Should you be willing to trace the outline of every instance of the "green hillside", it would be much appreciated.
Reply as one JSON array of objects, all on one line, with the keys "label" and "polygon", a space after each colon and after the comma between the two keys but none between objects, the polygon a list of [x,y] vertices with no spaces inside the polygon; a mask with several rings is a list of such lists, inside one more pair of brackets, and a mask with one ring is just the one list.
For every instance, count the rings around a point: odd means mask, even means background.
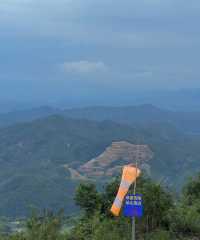
[{"label": "green hillside", "polygon": [[91,107],[75,109],[68,109],[62,112],[62,114],[68,117],[76,118],[81,119],[87,119],[91,120],[100,121],[109,120],[124,124],[135,125],[135,124],[139,125],[146,126],[150,124],[167,124],[169,123],[184,132],[189,133],[200,133],[200,128],[199,124],[200,118],[200,112],[193,112],[173,111],[159,108],[149,104],[145,104],[141,105],[122,107]]},{"label": "green hillside", "polygon": [[127,124],[133,126],[137,125],[142,126],[147,126],[153,124],[170,124],[182,131],[186,133],[199,134],[200,132],[200,112],[189,112],[173,111],[159,108],[152,105],[147,104],[145,105],[140,105],[125,107],[97,107],[77,108],[62,110],[49,107],[43,107],[20,111],[12,112],[5,114],[0,114],[0,128],[12,125],[18,123],[29,122],[37,119],[46,117],[50,116],[54,114],[58,114],[64,116],[68,118],[79,119],[86,119],[94,121],[112,121],[123,124]]},{"label": "green hillside", "polygon": [[99,122],[84,120],[67,119],[61,116],[56,115],[24,124],[19,124],[6,128],[0,130],[0,162],[1,166],[0,171],[0,215],[11,216],[21,216],[26,214],[29,206],[35,206],[41,208],[47,207],[55,209],[65,208],[68,213],[74,211],[73,194],[75,187],[80,182],[77,180],[72,180],[69,173],[63,165],[67,165],[75,169],[82,164],[101,154],[113,141],[127,141],[131,143],[141,143],[148,144],[154,153],[154,157],[150,162],[152,177],[170,184],[171,187],[177,188],[181,186],[186,177],[200,169],[200,152],[199,145],[200,141],[198,137],[187,137],[168,124],[160,126],[151,125],[151,127],[138,129],[122,125],[108,121]]},{"label": "green hillside", "polygon": [[60,110],[45,106],[41,107],[29,109],[19,111],[15,111],[6,113],[0,113],[0,128],[12,125],[18,123],[26,122],[35,120],[39,118],[46,117],[57,113],[61,111]]}]

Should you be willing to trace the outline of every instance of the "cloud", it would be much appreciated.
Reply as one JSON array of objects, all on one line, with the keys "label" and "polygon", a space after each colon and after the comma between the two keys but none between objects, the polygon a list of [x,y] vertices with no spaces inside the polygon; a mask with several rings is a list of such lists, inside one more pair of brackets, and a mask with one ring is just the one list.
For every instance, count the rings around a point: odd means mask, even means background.
[{"label": "cloud", "polygon": [[2,46],[0,64],[1,71],[0,78],[0,95],[5,92],[5,79],[9,90],[10,82],[18,82],[17,86],[22,88],[33,82],[37,90],[39,82],[46,89],[63,91],[65,85],[67,89],[72,86],[77,90],[77,84],[82,87],[92,87],[98,91],[102,85],[109,89],[113,87],[130,89],[135,88],[164,88],[168,86],[175,87],[199,86],[200,75],[198,65],[198,61],[200,49],[200,34],[198,28],[200,4],[199,0],[188,1],[176,0],[128,0],[124,1],[116,0],[113,4],[113,0],[4,0],[0,0],[0,37]]},{"label": "cloud", "polygon": [[64,71],[64,72],[69,73],[87,74],[89,73],[104,72],[107,70],[107,66],[102,62],[101,61],[95,62],[93,62],[85,60],[80,60],[82,61],[72,62],[64,62],[61,66]]},{"label": "cloud", "polygon": [[54,39],[61,39],[71,44],[88,44],[105,46],[127,48],[148,47],[153,48],[158,47],[186,47],[194,44],[199,46],[200,35],[196,30],[199,19],[199,12],[200,4],[198,0],[193,0],[193,3],[186,2],[183,4],[181,0],[127,0],[125,5],[122,1],[116,0],[114,6],[112,0],[85,0],[84,3],[80,0],[59,0],[55,1],[51,0],[0,0],[0,22],[3,22],[0,27],[0,38],[4,34],[38,37],[44,37]]}]

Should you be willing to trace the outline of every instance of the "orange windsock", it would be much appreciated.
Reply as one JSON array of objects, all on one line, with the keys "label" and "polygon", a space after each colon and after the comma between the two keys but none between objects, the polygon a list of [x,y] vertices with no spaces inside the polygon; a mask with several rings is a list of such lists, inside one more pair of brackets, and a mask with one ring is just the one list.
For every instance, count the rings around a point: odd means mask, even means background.
[{"label": "orange windsock", "polygon": [[119,216],[123,201],[125,197],[128,192],[129,188],[136,180],[136,178],[140,176],[141,172],[140,170],[131,164],[129,165],[124,166],[123,170],[122,177],[119,189],[116,197],[111,209],[112,214],[115,216]]}]

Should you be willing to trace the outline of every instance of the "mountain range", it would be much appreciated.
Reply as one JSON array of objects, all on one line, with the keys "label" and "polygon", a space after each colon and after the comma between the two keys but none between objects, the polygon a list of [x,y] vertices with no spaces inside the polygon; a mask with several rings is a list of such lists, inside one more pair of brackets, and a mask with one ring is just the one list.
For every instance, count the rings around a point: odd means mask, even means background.
[{"label": "mountain range", "polygon": [[[198,121],[199,113],[182,113],[163,110],[150,105],[141,105],[143,106],[113,108],[104,107],[64,110],[53,109],[47,107],[14,113],[4,114],[0,116],[0,192],[0,215],[11,216],[23,216],[27,214],[29,206],[35,206],[39,208],[64,208],[68,214],[74,211],[73,194],[77,184],[81,181],[94,181],[101,185],[108,181],[120,172],[122,165],[134,162],[136,157],[138,146],[142,169],[153,178],[166,184],[175,191],[179,191],[188,177],[200,171],[200,141]],[[181,122],[181,116],[185,118]]]},{"label": "mountain range", "polygon": [[101,121],[108,120],[116,122],[122,124],[133,126],[143,126],[164,124],[168,124],[173,126],[181,131],[185,133],[194,134],[200,133],[200,112],[187,112],[173,111],[161,109],[152,105],[145,105],[122,107],[96,107],[78,108],[61,110],[59,109],[46,106],[38,108],[34,108],[29,110],[11,112],[4,114],[0,114],[0,127],[4,127],[18,123],[25,122],[29,122],[36,119],[45,117],[50,116],[56,114],[69,118],[78,119],[85,119],[95,121]]}]

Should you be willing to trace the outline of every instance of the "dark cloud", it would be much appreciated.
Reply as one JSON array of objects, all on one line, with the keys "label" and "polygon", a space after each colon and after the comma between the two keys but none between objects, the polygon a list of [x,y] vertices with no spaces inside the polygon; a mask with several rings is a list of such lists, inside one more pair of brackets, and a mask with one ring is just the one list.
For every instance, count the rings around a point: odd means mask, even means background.
[{"label": "dark cloud", "polygon": [[18,96],[30,96],[41,95],[41,98],[64,95],[68,92],[73,95],[79,85],[79,95],[84,96],[88,93],[97,92],[102,88],[102,92],[123,89],[128,92],[132,89],[142,89],[147,90],[171,88],[200,87],[198,61],[200,50],[200,33],[198,25],[200,18],[200,2],[196,0],[191,1],[171,0],[128,0],[124,1],[100,0],[18,0],[0,0],[0,37],[1,41],[0,76],[0,94],[9,95],[18,94]]}]

